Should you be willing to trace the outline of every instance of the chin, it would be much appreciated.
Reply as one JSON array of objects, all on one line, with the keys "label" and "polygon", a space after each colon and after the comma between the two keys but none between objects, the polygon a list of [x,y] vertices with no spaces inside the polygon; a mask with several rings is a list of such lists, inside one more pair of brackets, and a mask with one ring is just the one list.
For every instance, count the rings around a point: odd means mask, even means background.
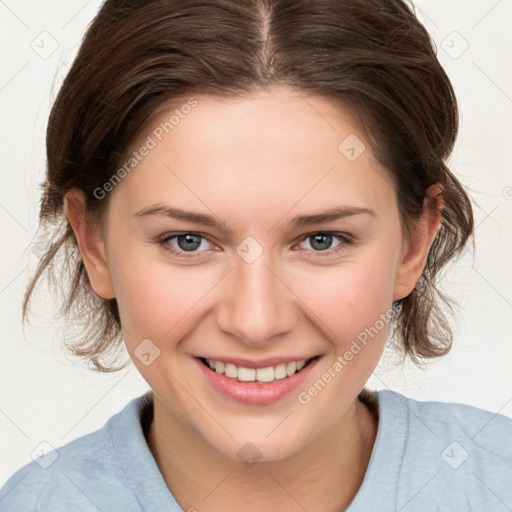
[{"label": "chin", "polygon": [[290,425],[278,426],[280,422],[274,422],[270,429],[266,421],[263,427],[260,423],[259,428],[255,425],[251,428],[247,424],[237,429],[228,429],[233,436],[231,437],[227,434],[213,438],[209,436],[204,439],[210,447],[222,456],[233,461],[242,463],[249,467],[260,462],[278,462],[294,456],[309,444],[306,432],[291,432]]},{"label": "chin", "polygon": [[300,443],[289,439],[286,445],[280,441],[258,440],[252,440],[245,438],[238,442],[236,441],[228,446],[218,446],[214,447],[221,455],[235,462],[239,462],[249,467],[259,463],[269,463],[282,461],[290,458],[299,452],[302,447]]}]

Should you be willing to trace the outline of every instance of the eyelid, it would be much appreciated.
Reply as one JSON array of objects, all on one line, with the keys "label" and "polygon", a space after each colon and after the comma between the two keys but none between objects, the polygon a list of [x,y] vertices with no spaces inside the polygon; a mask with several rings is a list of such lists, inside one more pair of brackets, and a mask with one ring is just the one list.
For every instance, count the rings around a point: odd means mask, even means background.
[{"label": "eyelid", "polygon": [[[187,235],[194,235],[199,237],[211,244],[215,245],[213,241],[210,238],[210,236],[200,232],[192,231],[184,231],[180,232],[169,232],[159,237],[156,241],[158,243],[163,244],[170,241],[171,239],[176,238],[180,236]],[[194,251],[187,254],[202,253],[207,251]],[[188,251],[175,251],[186,255]]]},{"label": "eyelid", "polygon": [[300,236],[295,243],[299,243],[315,235],[322,234],[340,238],[348,242],[354,240],[354,237],[348,233],[335,231],[323,230],[317,230]]},{"label": "eyelid", "polygon": [[[315,235],[322,234],[339,238],[342,242],[332,249],[328,249],[324,251],[315,251],[306,249],[305,251],[321,257],[325,257],[337,254],[345,249],[347,245],[353,245],[355,242],[355,237],[347,233],[341,232],[316,230],[306,234],[304,234],[294,242],[294,245],[300,244],[309,238]],[[207,252],[207,250],[201,251],[193,251],[189,252],[175,249],[174,246],[172,249],[164,247],[164,244],[170,241],[171,239],[188,234],[197,236],[205,240],[211,244],[216,245],[210,238],[210,236],[200,232],[192,231],[183,231],[179,232],[169,232],[157,238],[156,242],[162,246],[164,250],[181,258],[190,259],[194,258],[196,259],[202,257],[196,255]]]}]

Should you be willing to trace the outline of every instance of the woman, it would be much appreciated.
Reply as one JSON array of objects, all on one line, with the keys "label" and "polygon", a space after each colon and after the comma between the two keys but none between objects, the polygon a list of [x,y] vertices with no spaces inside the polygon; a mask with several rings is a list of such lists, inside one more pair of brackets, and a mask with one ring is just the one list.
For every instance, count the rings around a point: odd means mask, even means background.
[{"label": "woman", "polygon": [[456,138],[458,116],[453,89],[434,52],[428,34],[402,0],[249,1],[241,3],[227,0],[123,2],[107,0],[89,29],[51,112],[47,135],[48,169],[40,221],[63,226],[29,286],[25,308],[38,279],[62,253],[72,262],[66,308],[83,327],[73,350],[100,370],[112,369],[121,342],[153,391],[131,402],[101,429],[58,449],[58,458],[46,469],[36,461],[14,474],[1,491],[5,510],[241,510],[478,510],[511,506],[512,419],[465,405],[415,401],[393,391],[372,392],[364,387],[391,335],[413,361],[444,355],[451,347],[451,333],[436,286],[440,269],[466,246],[473,230],[473,208],[462,186],[445,165]]}]

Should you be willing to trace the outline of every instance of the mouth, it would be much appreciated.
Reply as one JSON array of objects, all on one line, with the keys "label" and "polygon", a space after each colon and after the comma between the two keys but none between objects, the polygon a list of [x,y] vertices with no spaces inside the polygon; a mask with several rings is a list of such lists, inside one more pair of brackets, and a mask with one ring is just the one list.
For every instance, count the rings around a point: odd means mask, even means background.
[{"label": "mouth", "polygon": [[250,382],[269,383],[274,381],[288,378],[300,372],[314,360],[318,359],[321,356],[315,356],[308,359],[297,360],[270,366],[256,368],[252,368],[227,362],[204,358],[198,358],[204,365],[216,373],[239,382]]},{"label": "mouth", "polygon": [[235,360],[225,361],[201,357],[194,357],[198,368],[204,377],[204,383],[213,390],[225,398],[241,403],[251,405],[267,405],[278,401],[289,395],[301,385],[312,371],[322,356],[318,355],[307,359],[287,360],[269,360],[265,362],[256,362],[236,360],[239,364],[235,364]]}]

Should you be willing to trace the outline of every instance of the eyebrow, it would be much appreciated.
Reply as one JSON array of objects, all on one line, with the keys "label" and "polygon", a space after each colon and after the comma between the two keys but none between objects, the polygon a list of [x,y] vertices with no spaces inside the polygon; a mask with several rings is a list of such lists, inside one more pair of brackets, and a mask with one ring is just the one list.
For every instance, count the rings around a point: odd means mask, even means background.
[{"label": "eyebrow", "polygon": [[[225,222],[217,220],[215,217],[201,213],[183,210],[158,203],[142,209],[135,214],[136,217],[146,217],[156,215],[164,216],[179,220],[205,225],[205,226],[219,228],[227,232],[232,232]],[[358,215],[369,215],[375,217],[378,215],[369,208],[350,206],[348,207],[336,207],[317,213],[297,216],[291,219],[290,225],[295,228],[310,225],[315,225],[330,222]]]}]

